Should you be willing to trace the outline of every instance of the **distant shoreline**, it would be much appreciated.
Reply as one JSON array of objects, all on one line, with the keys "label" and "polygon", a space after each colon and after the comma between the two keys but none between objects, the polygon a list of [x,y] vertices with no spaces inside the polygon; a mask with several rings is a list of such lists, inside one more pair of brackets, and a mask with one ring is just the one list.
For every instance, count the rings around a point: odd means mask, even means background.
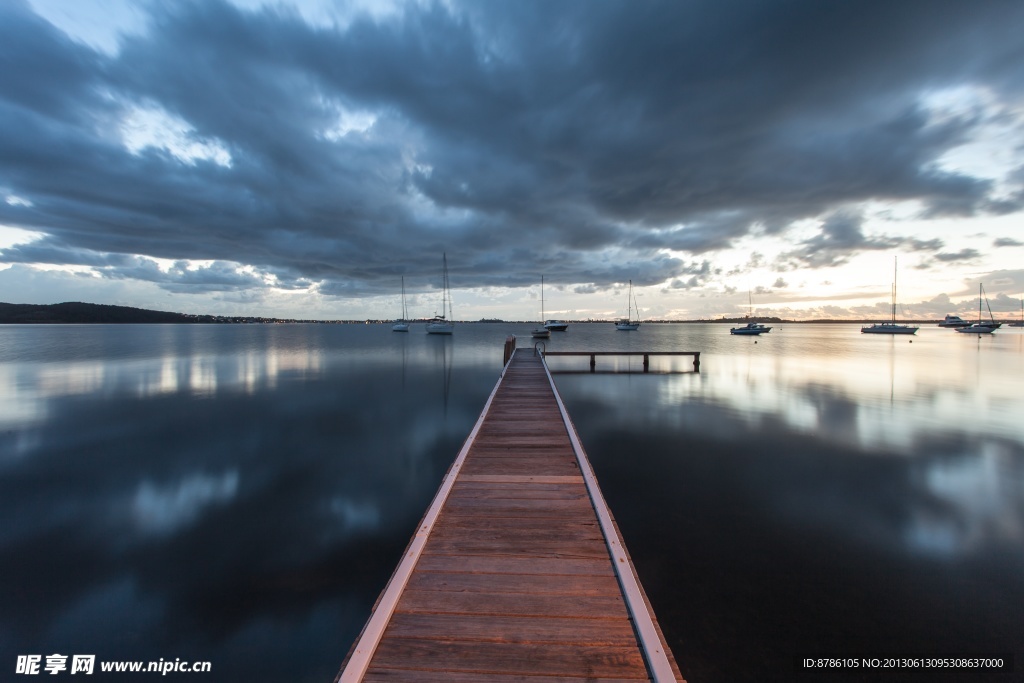
[{"label": "distant shoreline", "polygon": [[[222,316],[159,311],[121,306],[75,302],[43,305],[0,303],[0,324],[251,324],[381,324],[394,322],[390,319],[370,320],[326,320],[277,318],[258,316]],[[776,325],[787,324],[861,324],[878,322],[877,318],[865,319],[817,319],[795,320],[772,317],[754,317],[757,321]],[[751,321],[746,317],[676,320],[644,320],[648,324],[691,324],[710,323],[741,324]],[[460,324],[533,324],[536,320],[514,320],[485,319],[477,321],[454,321]],[[571,324],[606,324],[616,322],[612,319],[591,319],[587,320],[566,320]],[[942,320],[917,320],[907,319],[896,322],[924,325],[937,324]],[[426,319],[409,321],[414,323],[426,322]]]}]

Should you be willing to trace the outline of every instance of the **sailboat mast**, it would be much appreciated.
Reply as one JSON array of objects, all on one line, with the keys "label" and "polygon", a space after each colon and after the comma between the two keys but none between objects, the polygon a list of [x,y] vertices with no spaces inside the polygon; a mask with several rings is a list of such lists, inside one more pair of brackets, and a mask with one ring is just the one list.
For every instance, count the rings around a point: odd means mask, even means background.
[{"label": "sailboat mast", "polygon": [[629,312],[633,309],[629,307],[633,305],[633,282],[631,279],[630,284],[630,291],[626,295],[626,323],[633,323],[633,317]]},{"label": "sailboat mast", "polygon": [[544,320],[544,277],[542,274],[541,279],[541,319],[542,325]]},{"label": "sailboat mast", "polygon": [[447,267],[446,253],[443,253],[443,291],[442,314],[444,314],[445,306],[447,306],[447,318],[450,322],[452,320],[451,299],[450,294],[448,268]]},{"label": "sailboat mast", "polygon": [[892,288],[892,294],[891,313],[892,323],[895,324],[896,320],[896,284],[898,267],[897,266],[898,257],[894,257],[894,276]]}]

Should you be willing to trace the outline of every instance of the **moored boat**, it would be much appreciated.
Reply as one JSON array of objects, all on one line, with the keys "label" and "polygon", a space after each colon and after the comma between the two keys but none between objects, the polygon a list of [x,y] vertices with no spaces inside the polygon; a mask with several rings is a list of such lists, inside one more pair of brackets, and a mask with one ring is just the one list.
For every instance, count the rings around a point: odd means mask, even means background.
[{"label": "moored boat", "polygon": [[403,332],[408,332],[410,327],[408,320],[408,315],[404,283],[404,275],[401,280],[402,314],[400,318],[394,321],[392,327],[392,331]]},{"label": "moored boat", "polygon": [[[452,321],[451,302],[446,255],[446,252],[443,256],[443,276],[442,289],[443,287],[441,314],[437,314],[425,325],[427,334],[452,335],[454,330],[454,322]],[[445,312],[447,307],[447,318]]]},{"label": "moored boat", "polygon": [[957,332],[971,334],[990,334],[996,330],[1002,323],[997,323],[993,320],[988,323],[983,322],[981,318],[982,314],[982,301],[985,297],[984,296],[983,284],[979,283],[979,305],[978,322],[966,327],[961,327],[956,329]]},{"label": "moored boat", "polygon": [[[756,321],[749,321],[745,326],[730,329],[730,334],[734,335],[749,336],[754,336],[770,332],[772,328]],[[752,315],[752,295],[748,289],[748,320]]]},{"label": "moored boat", "polygon": [[[550,330],[544,325],[540,325],[532,330],[531,335],[533,338],[542,339],[550,338]],[[544,320],[544,279],[542,274],[541,279],[541,320]]]},{"label": "moored boat", "polygon": [[[632,283],[630,279],[627,297],[627,317],[619,320],[615,324],[617,330],[624,331],[635,331],[640,327],[639,313],[638,309],[635,305],[635,298],[632,294]],[[631,315],[632,309],[636,309],[637,317],[634,321]]]},{"label": "moored boat", "polygon": [[894,277],[891,290],[891,318],[890,322],[876,323],[870,326],[861,328],[861,333],[876,334],[884,334],[893,335],[900,334],[913,335],[918,331],[919,327],[896,323],[896,259],[894,256]]},{"label": "moored boat", "polygon": [[971,325],[972,323],[959,317],[959,316],[947,314],[942,322],[938,323],[938,327],[949,328],[967,327]]},{"label": "moored boat", "polygon": [[772,328],[761,323],[757,322],[748,322],[745,326],[736,328],[731,328],[730,333],[734,335],[745,335],[750,336],[763,334],[769,332]]},{"label": "moored boat", "polygon": [[1019,321],[1015,321],[1008,324],[1009,327],[1024,327],[1024,297],[1021,300],[1021,318]]}]

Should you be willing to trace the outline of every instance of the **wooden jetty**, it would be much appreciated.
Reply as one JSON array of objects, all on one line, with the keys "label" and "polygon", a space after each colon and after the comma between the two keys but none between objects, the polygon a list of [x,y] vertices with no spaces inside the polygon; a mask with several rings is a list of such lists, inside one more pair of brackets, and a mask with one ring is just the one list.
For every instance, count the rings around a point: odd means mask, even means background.
[{"label": "wooden jetty", "polygon": [[601,356],[642,356],[643,360],[642,366],[645,373],[649,371],[650,356],[693,356],[693,370],[699,373],[700,363],[700,352],[692,351],[543,351],[544,356],[589,356],[590,371],[595,373],[596,363],[596,357]]},{"label": "wooden jetty", "polygon": [[530,349],[516,349],[472,430],[345,662],[335,681],[499,682],[576,683],[583,681],[683,681],[682,676],[660,630],[578,438],[541,355]]}]

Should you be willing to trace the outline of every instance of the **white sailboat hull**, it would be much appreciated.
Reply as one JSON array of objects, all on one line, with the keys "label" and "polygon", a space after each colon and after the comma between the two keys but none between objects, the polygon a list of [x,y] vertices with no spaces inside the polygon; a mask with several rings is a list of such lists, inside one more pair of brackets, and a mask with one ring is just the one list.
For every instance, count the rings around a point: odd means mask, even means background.
[{"label": "white sailboat hull", "polygon": [[898,334],[913,335],[918,331],[919,327],[890,323],[878,323],[867,327],[862,327],[861,332],[869,334],[888,334],[893,335]]},{"label": "white sailboat hull", "polygon": [[449,335],[453,334],[454,328],[454,324],[446,321],[432,321],[426,324],[426,333],[430,334]]},{"label": "white sailboat hull", "polygon": [[737,335],[753,336],[763,334],[768,332],[773,328],[757,323],[750,323],[746,326],[738,328],[730,328],[730,334]]}]

